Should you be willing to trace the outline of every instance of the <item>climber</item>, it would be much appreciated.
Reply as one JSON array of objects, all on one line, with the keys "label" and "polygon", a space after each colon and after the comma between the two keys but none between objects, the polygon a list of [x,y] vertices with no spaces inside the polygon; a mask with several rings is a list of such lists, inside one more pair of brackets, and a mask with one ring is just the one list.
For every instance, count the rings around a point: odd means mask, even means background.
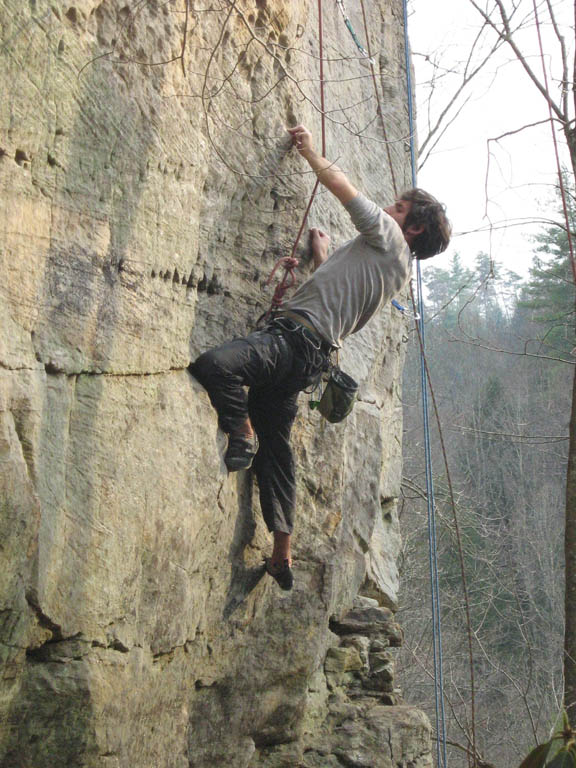
[{"label": "climber", "polygon": [[[362,195],[350,182],[342,170],[315,152],[311,133],[302,124],[288,130],[299,153],[308,163],[322,184],[343,204],[359,234],[328,254],[330,238],[319,229],[310,229],[310,241],[314,272],[263,328],[204,353],[189,367],[190,372],[206,389],[219,417],[219,425],[229,438],[224,460],[230,472],[253,467],[258,483],[261,507],[265,522],[274,539],[272,556],[265,561],[266,570],[285,591],[293,587],[291,540],[295,502],[295,468],[289,440],[292,425],[296,416],[298,393],[316,382],[327,368],[331,351],[340,347],[345,337],[360,330],[372,316],[406,284],[410,274],[411,256],[424,259],[444,251],[448,244],[451,230],[442,204],[421,189],[410,189],[391,205],[382,209]],[[243,385],[250,387],[247,395]]]}]

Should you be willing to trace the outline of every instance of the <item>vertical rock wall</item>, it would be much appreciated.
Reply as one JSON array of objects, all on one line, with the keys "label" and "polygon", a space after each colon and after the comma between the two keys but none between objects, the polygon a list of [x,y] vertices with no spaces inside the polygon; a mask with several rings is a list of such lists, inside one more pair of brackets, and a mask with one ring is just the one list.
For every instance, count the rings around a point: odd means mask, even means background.
[{"label": "vertical rock wall", "polygon": [[[302,402],[294,437],[298,466],[299,509],[295,545],[296,589],[285,595],[262,574],[261,561],[270,546],[249,474],[226,475],[220,456],[216,420],[204,392],[185,370],[197,352],[251,327],[269,299],[262,286],[277,257],[289,252],[314,180],[289,146],[284,127],[301,120],[319,131],[317,4],[308,0],[163,1],[81,0],[74,2],[0,0],[0,263],[0,661],[0,767],[49,768],[60,765],[112,768],[176,768],[226,766],[430,766],[429,727],[420,713],[398,705],[390,647],[400,642],[393,620],[397,586],[398,527],[395,502],[400,482],[402,319],[388,308],[344,349],[342,365],[362,383],[360,401],[345,425],[327,425]],[[324,12],[329,153],[370,196],[385,203],[394,193],[367,64],[356,49],[333,3]],[[367,3],[368,21],[398,186],[408,186],[407,114],[400,0]],[[337,203],[320,193],[309,222],[327,229],[335,241],[353,233]],[[360,7],[351,1],[349,12],[361,38],[363,28]]]}]

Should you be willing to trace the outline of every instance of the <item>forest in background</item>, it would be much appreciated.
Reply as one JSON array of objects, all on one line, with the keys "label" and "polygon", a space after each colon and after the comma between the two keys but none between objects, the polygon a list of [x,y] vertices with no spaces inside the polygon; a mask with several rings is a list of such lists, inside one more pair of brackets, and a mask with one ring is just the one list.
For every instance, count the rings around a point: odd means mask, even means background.
[{"label": "forest in background", "polygon": [[[422,269],[426,290],[426,352],[445,442],[463,544],[474,644],[477,746],[487,764],[501,768],[518,765],[534,745],[547,739],[562,707],[562,669],[564,626],[564,527],[568,433],[574,358],[574,289],[565,227],[549,226],[534,239],[529,279],[523,279],[491,262],[487,254],[479,254],[472,270],[455,255],[447,270],[426,263]],[[400,515],[404,544],[401,568],[402,595],[399,619],[405,630],[405,644],[398,660],[398,676],[409,701],[424,707],[434,723],[433,657],[428,556],[428,536],[420,382],[420,348],[414,327],[407,331],[408,352],[404,380],[404,476]],[[465,611],[453,515],[441,448],[431,403],[432,449],[436,503],[446,716],[451,766],[468,766],[470,681]],[[575,205],[571,195],[570,214],[574,223]]]}]

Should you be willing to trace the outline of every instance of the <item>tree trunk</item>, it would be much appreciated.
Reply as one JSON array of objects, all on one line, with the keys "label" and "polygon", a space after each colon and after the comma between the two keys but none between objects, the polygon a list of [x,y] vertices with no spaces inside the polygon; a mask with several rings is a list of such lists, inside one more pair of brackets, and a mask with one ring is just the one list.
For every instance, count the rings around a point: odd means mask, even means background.
[{"label": "tree trunk", "polygon": [[576,727],[576,370],[573,382],[572,402],[570,424],[570,434],[567,473],[565,522],[565,628],[564,651],[564,676],[565,680],[564,695],[564,705],[569,717],[572,727]]},{"label": "tree trunk", "polygon": [[[566,484],[565,527],[565,623],[564,646],[564,706],[569,718],[572,728],[576,728],[576,367],[573,382],[571,412],[569,430],[569,443]],[[570,154],[572,169],[576,179],[576,131],[566,126],[564,131]],[[576,288],[576,266],[572,257],[572,266]],[[571,228],[571,222],[567,225]]]}]

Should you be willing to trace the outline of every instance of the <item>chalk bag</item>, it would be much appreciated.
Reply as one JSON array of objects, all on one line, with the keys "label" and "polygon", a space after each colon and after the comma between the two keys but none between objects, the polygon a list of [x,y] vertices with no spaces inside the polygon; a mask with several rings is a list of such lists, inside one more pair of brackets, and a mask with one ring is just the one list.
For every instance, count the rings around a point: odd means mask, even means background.
[{"label": "chalk bag", "polygon": [[333,367],[330,372],[329,378],[323,393],[319,401],[310,404],[310,408],[317,408],[323,417],[331,423],[338,423],[345,419],[350,413],[357,398],[358,389],[358,385],[352,377],[342,371],[337,367]]}]

